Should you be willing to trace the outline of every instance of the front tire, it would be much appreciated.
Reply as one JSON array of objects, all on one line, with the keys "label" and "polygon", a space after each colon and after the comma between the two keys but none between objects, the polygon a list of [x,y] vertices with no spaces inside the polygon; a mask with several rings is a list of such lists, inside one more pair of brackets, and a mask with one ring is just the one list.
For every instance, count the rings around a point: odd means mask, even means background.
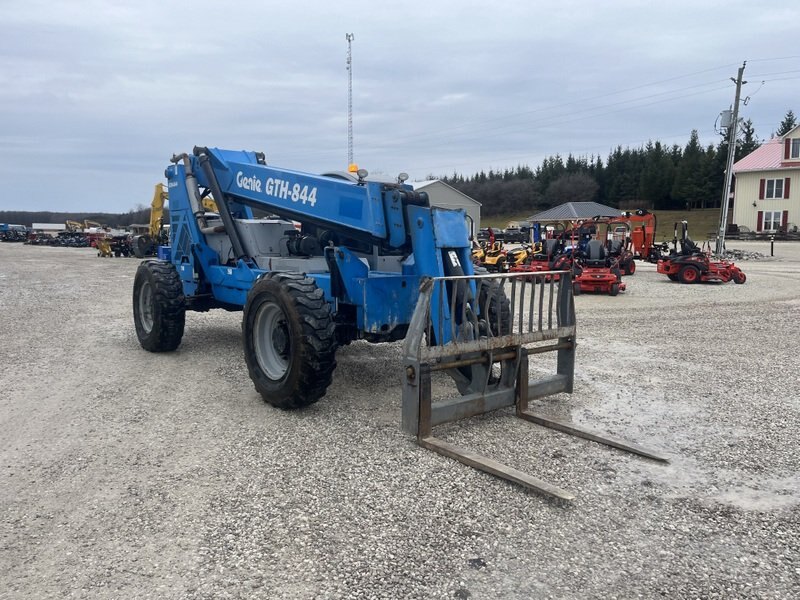
[{"label": "front tire", "polygon": [[325,300],[323,292],[312,279],[302,274],[273,272],[257,280],[248,294],[243,317],[243,338],[245,358],[250,376],[257,390],[268,404],[285,409],[301,408],[313,404],[323,397],[332,380],[332,375],[336,365],[335,354],[337,347],[335,328],[329,303]]},{"label": "front tire", "polygon": [[502,282],[492,281],[488,283],[481,282],[479,288],[478,303],[482,318],[485,320],[492,337],[507,335],[511,333],[512,323],[510,303],[503,287]]},{"label": "front tire", "polygon": [[143,348],[152,352],[174,351],[180,344],[184,330],[186,305],[181,280],[173,264],[165,261],[147,260],[140,263],[135,276],[133,292],[133,305],[134,321],[138,340]]}]

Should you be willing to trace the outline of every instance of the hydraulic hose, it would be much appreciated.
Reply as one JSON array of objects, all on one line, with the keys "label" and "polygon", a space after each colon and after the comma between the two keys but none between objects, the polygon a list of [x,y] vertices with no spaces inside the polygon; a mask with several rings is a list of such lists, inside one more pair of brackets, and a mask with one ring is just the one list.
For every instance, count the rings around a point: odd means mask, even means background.
[{"label": "hydraulic hose", "polygon": [[194,150],[195,155],[199,158],[201,168],[208,181],[208,185],[215,200],[226,231],[231,241],[231,245],[237,260],[248,256],[244,249],[235,221],[231,214],[227,200],[221,189],[206,149],[196,147]]},{"label": "hydraulic hose", "polygon": [[202,206],[198,184],[192,168],[191,160],[188,154],[183,153],[178,155],[173,155],[172,162],[175,163],[182,161],[184,165],[185,171],[186,187],[192,212],[201,231],[205,232],[208,226],[205,217],[205,212]]}]

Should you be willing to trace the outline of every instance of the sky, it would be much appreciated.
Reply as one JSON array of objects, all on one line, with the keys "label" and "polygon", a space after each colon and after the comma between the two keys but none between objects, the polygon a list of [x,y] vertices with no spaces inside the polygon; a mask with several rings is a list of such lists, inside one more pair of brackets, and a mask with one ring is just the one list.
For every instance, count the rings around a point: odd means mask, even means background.
[{"label": "sky", "polygon": [[202,145],[264,152],[270,165],[313,173],[346,169],[348,161],[346,34],[352,33],[353,144],[355,162],[373,174],[393,176],[403,171],[413,179],[538,165],[548,155],[606,156],[617,146],[637,148],[651,140],[684,146],[695,128],[703,145],[720,141],[715,125],[720,112],[734,104],[736,70],[746,62],[740,116],[753,122],[757,137],[768,140],[790,108],[800,116],[800,3],[795,0],[747,1],[557,1],[476,2],[471,0],[292,2],[181,0],[100,1],[2,0],[0,4],[0,210],[125,212],[149,205],[154,184],[160,181],[171,156]]}]

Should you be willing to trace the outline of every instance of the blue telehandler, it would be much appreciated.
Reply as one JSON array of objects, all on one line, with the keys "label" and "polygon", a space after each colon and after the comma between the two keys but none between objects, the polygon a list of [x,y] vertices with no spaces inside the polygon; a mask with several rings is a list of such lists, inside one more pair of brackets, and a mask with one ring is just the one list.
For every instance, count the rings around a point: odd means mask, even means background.
[{"label": "blue telehandler", "polygon": [[[133,294],[134,324],[141,347],[153,352],[175,351],[182,339],[186,311],[241,310],[245,361],[252,381],[266,402],[284,409],[301,408],[320,400],[333,380],[337,347],[359,339],[377,343],[404,340],[402,427],[422,445],[470,465],[550,495],[570,499],[569,492],[483,457],[432,437],[433,426],[513,405],[521,418],[653,457],[650,453],[625,442],[603,438],[528,411],[528,399],[573,390],[575,323],[570,274],[564,271],[557,285],[544,275],[529,283],[512,274],[475,274],[470,257],[471,243],[465,211],[432,207],[426,194],[414,191],[402,173],[394,182],[369,181],[366,171],[317,175],[268,166],[262,153],[195,147],[191,154],[174,155],[166,171],[170,221],[169,246],[159,247],[158,258],[142,261],[135,276]],[[556,375],[529,382],[528,355],[557,352]],[[431,373],[444,370],[453,378],[458,392],[451,398],[432,400]],[[213,197],[218,212],[206,211]]]}]

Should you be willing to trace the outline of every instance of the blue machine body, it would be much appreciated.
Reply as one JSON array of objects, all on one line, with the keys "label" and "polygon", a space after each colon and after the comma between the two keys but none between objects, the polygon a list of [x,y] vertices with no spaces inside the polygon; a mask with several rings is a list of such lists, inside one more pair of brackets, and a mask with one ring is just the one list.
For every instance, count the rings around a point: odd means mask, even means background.
[{"label": "blue machine body", "polygon": [[[234,310],[242,308],[256,279],[274,269],[302,272],[314,280],[330,303],[338,326],[350,327],[358,337],[375,341],[401,339],[413,314],[422,278],[449,275],[473,275],[468,228],[465,211],[430,207],[426,194],[416,192],[404,183],[385,183],[310,174],[267,166],[258,153],[202,148],[167,167],[170,219],[170,248],[159,251],[159,258],[171,261],[179,273],[189,309],[202,310],[219,307]],[[213,232],[198,218],[197,203],[192,204],[192,194],[213,193],[221,212],[228,211],[228,220]],[[269,227],[282,229],[289,220],[302,224],[300,230],[288,230],[275,237],[244,239],[238,253],[229,229],[260,231]],[[443,319],[449,322],[448,302],[442,302],[442,315],[432,315],[434,326],[444,332],[444,344],[451,333],[449,323],[438,324]],[[292,253],[292,249],[301,239],[316,250]],[[275,223],[261,217],[264,213],[284,219]]]}]

